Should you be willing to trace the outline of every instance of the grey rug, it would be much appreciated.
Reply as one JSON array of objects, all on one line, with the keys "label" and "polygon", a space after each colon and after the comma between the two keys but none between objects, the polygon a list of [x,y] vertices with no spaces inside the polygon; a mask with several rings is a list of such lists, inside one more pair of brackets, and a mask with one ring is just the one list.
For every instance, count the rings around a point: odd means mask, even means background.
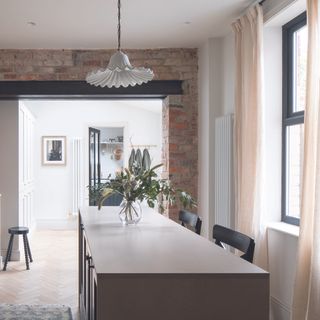
[{"label": "grey rug", "polygon": [[0,304],[0,320],[72,320],[72,315],[70,307],[63,305],[32,305],[10,304]]}]

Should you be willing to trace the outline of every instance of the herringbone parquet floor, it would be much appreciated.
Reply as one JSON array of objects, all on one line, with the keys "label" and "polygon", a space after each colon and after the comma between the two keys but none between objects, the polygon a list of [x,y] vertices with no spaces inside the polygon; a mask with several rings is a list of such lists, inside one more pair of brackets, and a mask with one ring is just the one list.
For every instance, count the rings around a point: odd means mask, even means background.
[{"label": "herringbone parquet floor", "polygon": [[29,240],[34,262],[30,264],[30,270],[25,270],[24,251],[21,252],[21,261],[18,262],[14,261],[8,263],[7,272],[0,271],[0,303],[27,304],[63,304],[68,305],[72,308],[74,319],[77,319],[78,299],[78,268],[77,231],[49,231],[34,231]]}]

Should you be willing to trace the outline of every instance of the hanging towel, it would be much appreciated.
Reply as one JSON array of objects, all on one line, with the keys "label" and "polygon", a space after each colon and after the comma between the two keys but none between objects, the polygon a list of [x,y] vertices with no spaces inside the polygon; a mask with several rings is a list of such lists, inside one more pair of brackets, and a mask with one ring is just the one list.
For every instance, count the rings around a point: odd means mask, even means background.
[{"label": "hanging towel", "polygon": [[144,171],[151,169],[150,168],[151,164],[151,160],[149,152],[146,148],[143,150],[142,167]]},{"label": "hanging towel", "polygon": [[135,163],[138,169],[141,170],[142,166],[142,154],[140,149],[137,149],[135,156]]},{"label": "hanging towel", "polygon": [[129,159],[128,164],[130,170],[132,170],[133,165],[135,160],[135,156],[136,154],[135,149],[132,149]]}]

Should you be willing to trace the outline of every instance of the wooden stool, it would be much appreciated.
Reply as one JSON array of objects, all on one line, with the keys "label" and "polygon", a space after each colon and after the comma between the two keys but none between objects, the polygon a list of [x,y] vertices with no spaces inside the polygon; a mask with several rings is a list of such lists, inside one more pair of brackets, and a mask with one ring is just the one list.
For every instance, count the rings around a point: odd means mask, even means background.
[{"label": "wooden stool", "polygon": [[13,245],[14,235],[21,235],[23,236],[24,248],[26,265],[26,269],[29,270],[29,259],[30,257],[30,262],[33,262],[31,252],[27,235],[29,232],[29,228],[25,227],[12,227],[8,229],[9,235],[10,233],[10,238],[9,242],[6,256],[4,264],[3,271],[6,271],[7,264],[11,257],[12,249]]}]

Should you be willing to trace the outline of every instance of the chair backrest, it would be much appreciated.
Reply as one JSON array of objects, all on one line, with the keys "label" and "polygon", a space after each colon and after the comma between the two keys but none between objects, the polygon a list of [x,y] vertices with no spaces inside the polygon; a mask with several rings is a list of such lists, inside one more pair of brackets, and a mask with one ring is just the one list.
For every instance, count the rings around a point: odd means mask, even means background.
[{"label": "chair backrest", "polygon": [[246,235],[228,228],[218,225],[214,225],[213,230],[213,237],[216,241],[214,242],[221,247],[224,247],[223,243],[231,246],[239,250],[245,254],[240,257],[252,263],[254,254],[255,243],[253,239]]},{"label": "chair backrest", "polygon": [[202,220],[200,218],[197,214],[184,210],[181,210],[179,213],[179,220],[181,221],[181,225],[184,226],[188,225],[193,228],[194,228],[195,232],[200,235],[201,231]]}]

